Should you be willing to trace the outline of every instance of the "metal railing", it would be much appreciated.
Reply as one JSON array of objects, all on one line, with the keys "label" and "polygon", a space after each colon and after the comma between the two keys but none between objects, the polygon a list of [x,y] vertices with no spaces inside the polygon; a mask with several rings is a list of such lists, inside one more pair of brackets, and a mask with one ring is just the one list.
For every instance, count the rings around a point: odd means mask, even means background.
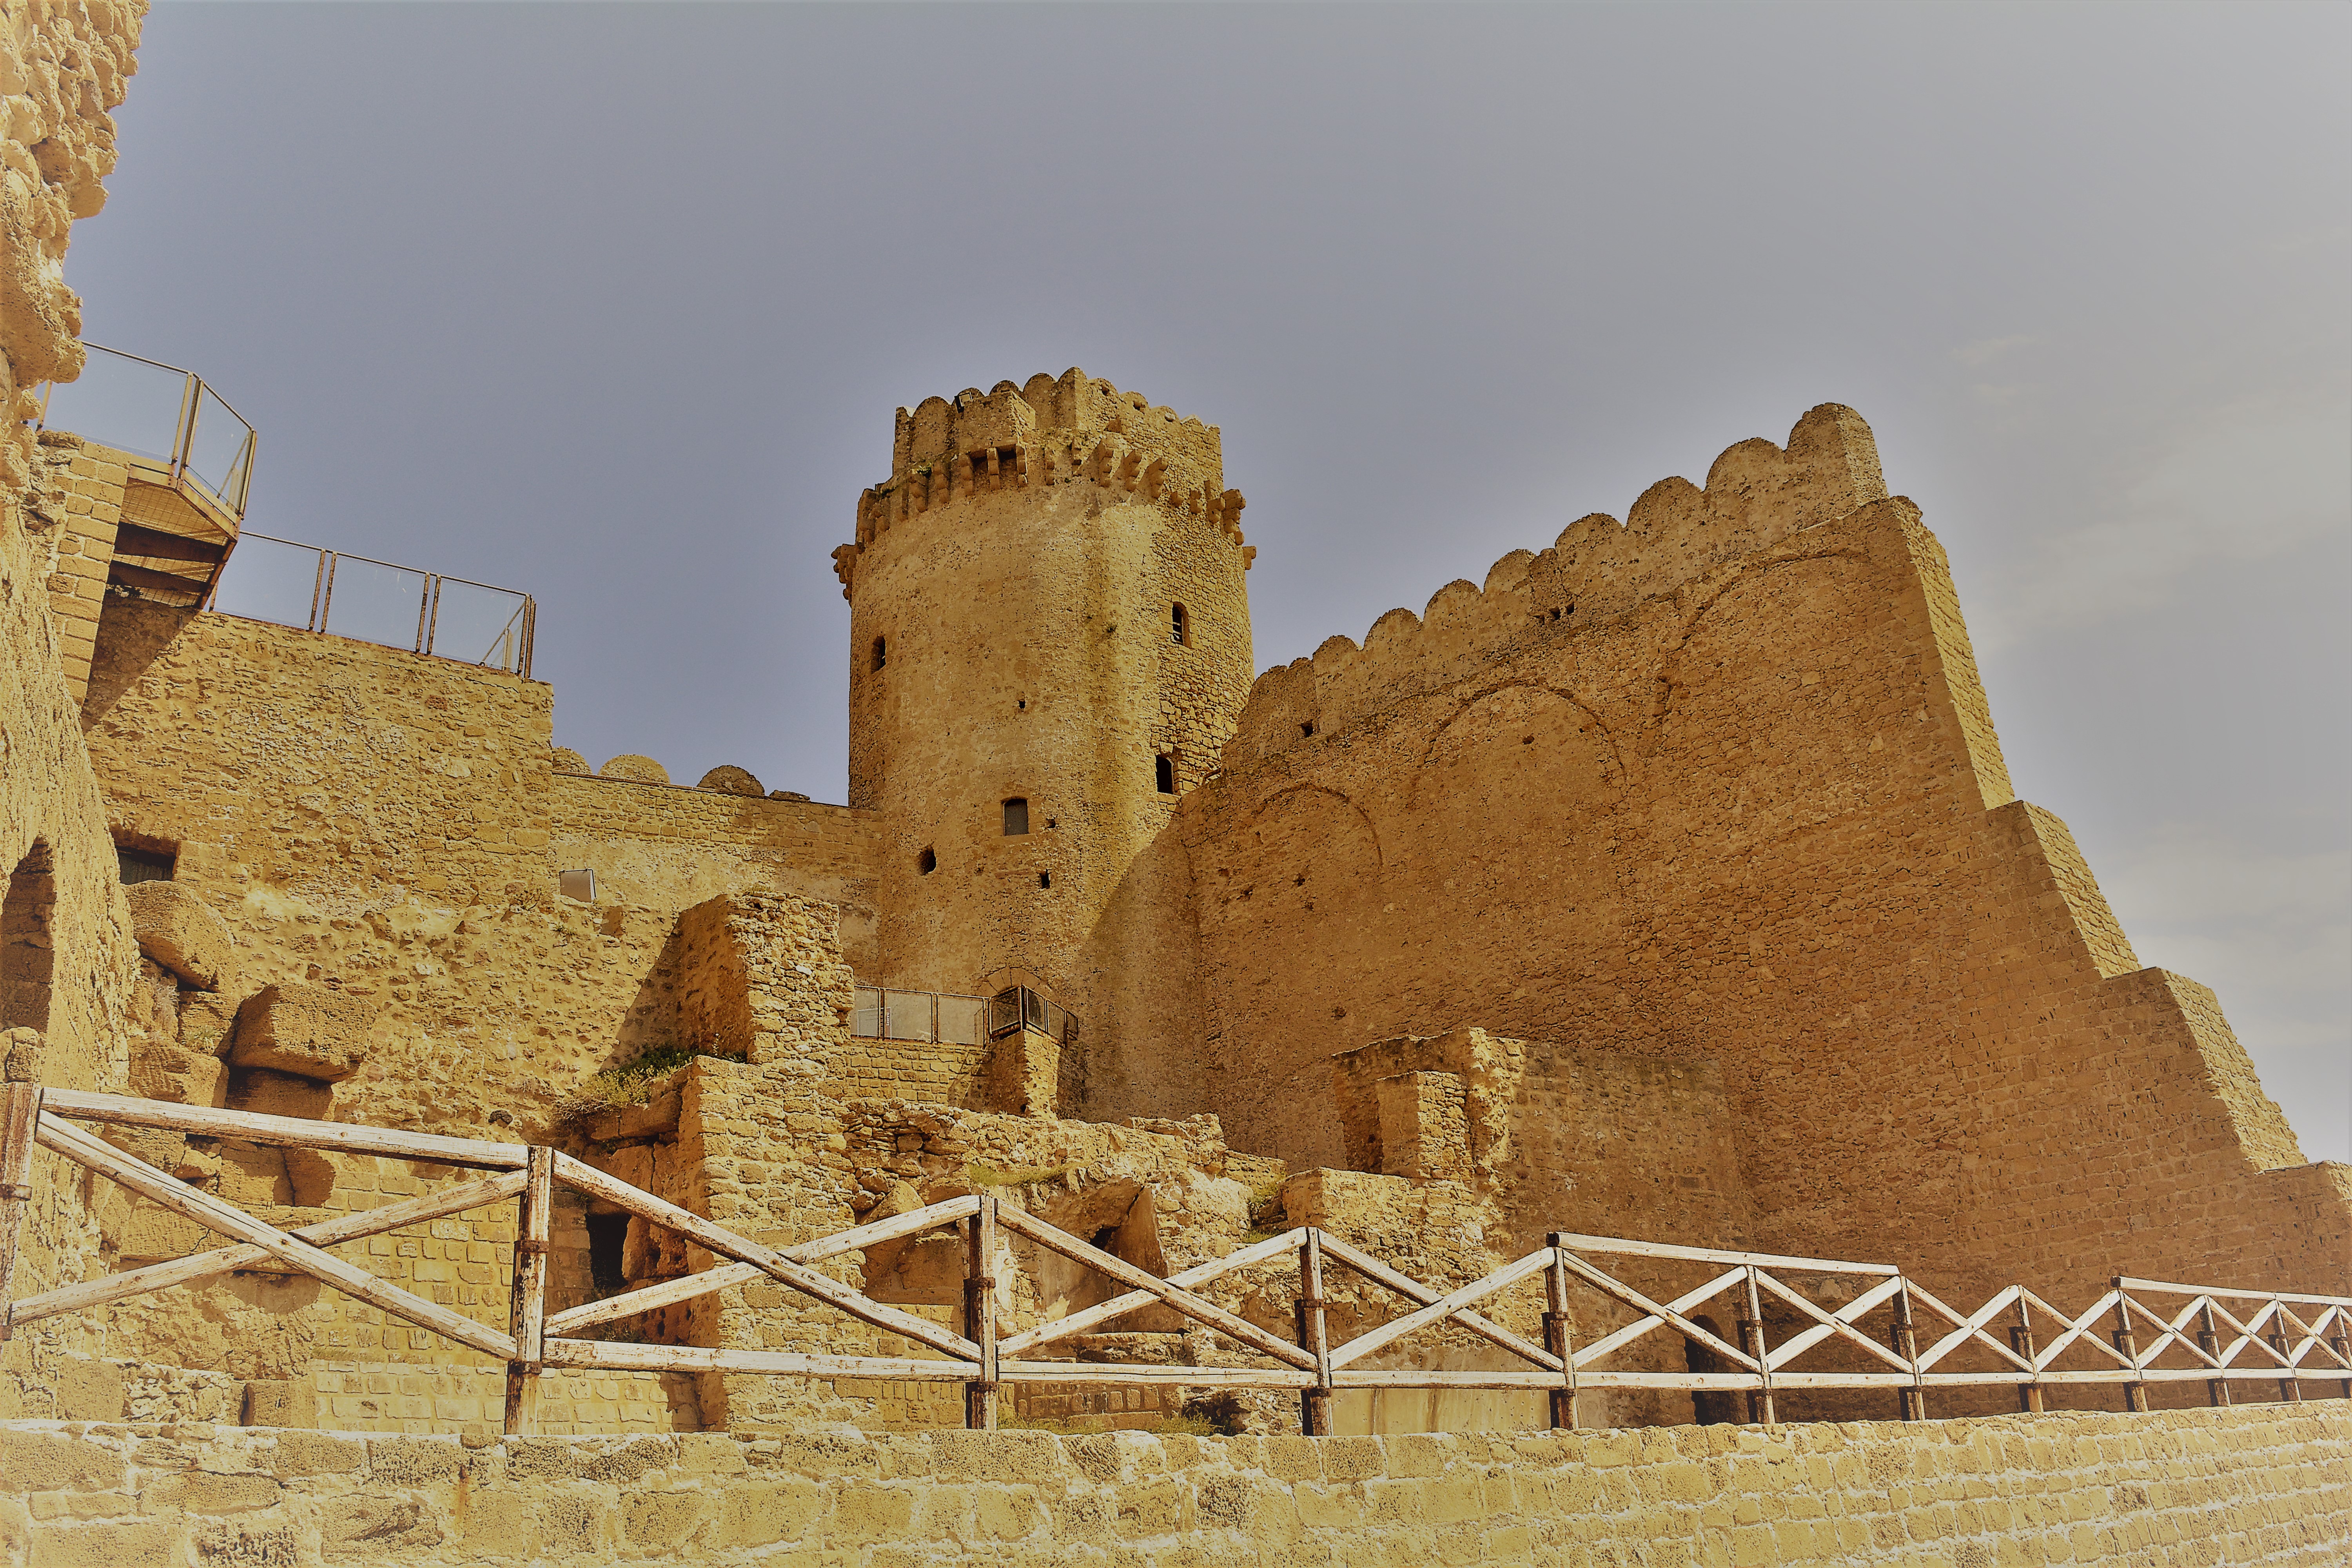
[{"label": "metal railing", "polygon": [[1066,1045],[1079,1037],[1079,1022],[1068,1010],[1026,987],[1012,987],[991,997],[897,990],[862,985],[856,988],[851,1031],[853,1037],[920,1043],[977,1045],[1026,1026]]},{"label": "metal railing", "polygon": [[71,383],[44,384],[37,428],[69,431],[132,457],[135,477],[180,490],[234,536],[246,511],[257,437],[253,427],[194,372],[94,344],[85,344],[89,355],[82,374]]},{"label": "metal railing", "polygon": [[[1547,1396],[1551,1426],[1576,1426],[1580,1390],[1643,1389],[1746,1399],[1750,1422],[1775,1423],[1778,1397],[1818,1389],[1891,1392],[1904,1420],[1926,1419],[1932,1390],[2010,1387],[2025,1411],[2040,1411],[2049,1387],[2119,1385],[2129,1411],[2147,1411],[2153,1384],[2201,1381],[2213,1405],[2267,1384],[2281,1401],[2352,1395],[2352,1297],[2232,1289],[2119,1278],[2082,1313],[2070,1316],[2018,1285],[1964,1314],[1890,1265],[1740,1252],[1564,1233],[1477,1280],[1449,1289],[1417,1279],[1318,1227],[1296,1227],[1162,1279],[990,1193],[968,1194],[777,1249],[550,1148],[231,1110],[16,1083],[0,1096],[0,1340],[22,1324],[274,1262],[507,1364],[506,1431],[529,1432],[541,1373],[565,1368],[962,1383],[967,1426],[992,1428],[1000,1383],[1295,1390],[1306,1436],[1328,1435],[1331,1395],[1347,1389],[1513,1389]],[[137,1127],[498,1173],[455,1186],[287,1230],[130,1155],[77,1123]],[[36,1146],[51,1152],[235,1244],[7,1300]],[[586,1332],[758,1279],[772,1281],[929,1354],[866,1355],[606,1341]],[[519,1199],[507,1327],[482,1321],[390,1282],[326,1248],[509,1200]],[[558,1185],[679,1234],[723,1263],[552,1312],[547,1299],[551,1216]],[[875,1300],[814,1264],[943,1228],[960,1233],[966,1270],[960,1330]],[[1164,1308],[1209,1329],[1256,1364],[1097,1363],[1037,1354],[1143,1308]],[[1001,1236],[1059,1256],[1120,1288],[1108,1300],[1020,1326],[995,1288]],[[1297,1289],[1292,1338],[1202,1294],[1213,1282],[1271,1265],[1284,1272],[1254,1293]],[[1435,1332],[1482,1342],[1511,1363],[1490,1371],[1393,1365],[1400,1344]],[[1600,1266],[1598,1259],[1634,1258],[1650,1274],[1696,1268],[1702,1282],[1664,1301]],[[1653,1366],[1610,1364],[1638,1346],[1650,1351]],[[1738,1323],[1730,1338],[1702,1310],[1713,1305]],[[2168,1314],[2146,1304],[2147,1295],[2189,1300]],[[1578,1345],[1575,1330],[1630,1318]],[[1572,1312],[1577,1293],[1607,1305]],[[2013,1313],[2004,1338],[1986,1331]]]},{"label": "metal railing", "polygon": [[1014,987],[1003,991],[990,999],[990,1035],[992,1038],[1024,1027],[1045,1035],[1066,1045],[1079,1037],[1078,1020],[1065,1008],[1026,987]]},{"label": "metal railing", "polygon": [[860,985],[855,991],[851,1032],[854,1037],[919,1043],[980,1045],[988,1037],[989,999],[980,996],[895,990]]},{"label": "metal railing", "polygon": [[334,635],[530,676],[536,602],[523,593],[247,531],[222,574],[212,607],[239,616]]}]

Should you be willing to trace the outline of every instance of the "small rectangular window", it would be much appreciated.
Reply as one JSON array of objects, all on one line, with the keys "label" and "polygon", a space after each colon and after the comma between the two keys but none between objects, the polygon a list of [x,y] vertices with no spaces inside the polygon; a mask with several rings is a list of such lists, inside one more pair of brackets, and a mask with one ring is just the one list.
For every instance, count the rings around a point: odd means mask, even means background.
[{"label": "small rectangular window", "polygon": [[1188,616],[1185,606],[1180,603],[1172,605],[1171,623],[1172,642],[1179,647],[1190,645]]},{"label": "small rectangular window", "polygon": [[871,668],[878,671],[885,668],[887,661],[887,641],[885,637],[878,637],[874,638],[871,647]]},{"label": "small rectangular window", "polygon": [[126,886],[152,880],[172,880],[174,875],[175,855],[169,853],[160,853],[121,846],[117,846],[120,881]]},{"label": "small rectangular window", "polygon": [[1155,782],[1158,792],[1161,794],[1176,794],[1174,765],[1172,757],[1163,754],[1155,757]]},{"label": "small rectangular window", "polygon": [[1008,836],[1021,836],[1029,833],[1028,800],[1024,797],[1011,797],[1003,802],[1003,835]]}]

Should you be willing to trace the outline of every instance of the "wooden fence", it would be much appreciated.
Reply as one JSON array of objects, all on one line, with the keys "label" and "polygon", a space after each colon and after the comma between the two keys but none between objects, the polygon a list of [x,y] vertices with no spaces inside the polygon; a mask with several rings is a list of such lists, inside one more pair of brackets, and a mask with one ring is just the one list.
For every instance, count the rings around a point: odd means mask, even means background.
[{"label": "wooden fence", "polygon": [[[2216,1405],[2249,1384],[2289,1401],[2312,1394],[2352,1398],[2352,1298],[2238,1290],[2117,1277],[2089,1308],[2072,1317],[2019,1285],[1963,1314],[1890,1265],[1765,1255],[1564,1233],[1475,1282],[1441,1291],[1315,1227],[1297,1227],[1161,1279],[992,1195],[965,1195],[782,1249],[769,1247],[552,1149],[243,1112],[10,1084],[0,1125],[0,1299],[7,1295],[35,1146],[47,1149],[233,1242],[216,1249],[48,1290],[6,1304],[0,1340],[22,1324],[272,1261],[508,1364],[507,1431],[530,1431],[539,1373],[552,1367],[962,1383],[968,1426],[992,1428],[1001,1382],[1296,1390],[1307,1435],[1328,1433],[1332,1394],[1347,1389],[1522,1390],[1548,1394],[1552,1426],[1573,1426],[1581,1389],[1645,1389],[1744,1398],[1749,1420],[1774,1422],[1780,1394],[1819,1390],[1886,1390],[1905,1419],[1925,1419],[1932,1390],[2006,1385],[2032,1412],[2054,1385],[2120,1384],[2129,1409],[2147,1410],[2152,1384],[2200,1381]],[[352,1155],[394,1157],[495,1173],[422,1196],[285,1231],[117,1150],[79,1122],[155,1129]],[[863,1356],[601,1341],[582,1332],[760,1279],[774,1281],[930,1353]],[[509,1326],[501,1331],[425,1299],[332,1254],[330,1247],[511,1199],[519,1203]],[[551,1313],[547,1310],[547,1250],[552,1191],[559,1184],[677,1232],[726,1261],[705,1270]],[[814,1268],[828,1258],[950,1226],[960,1232],[966,1264],[961,1331],[870,1298]],[[1039,1353],[1142,1308],[1159,1306],[1213,1330],[1265,1364],[1206,1366],[1081,1363]],[[1000,1330],[992,1268],[1001,1230],[1125,1287],[1110,1300],[1007,1335]],[[1286,1338],[1206,1300],[1201,1288],[1269,1264],[1297,1277],[1294,1334]],[[1512,1364],[1465,1372],[1364,1364],[1406,1339],[1440,1330],[1496,1347]],[[1406,1310],[1334,1344],[1326,1280],[1337,1269],[1400,1298]],[[1540,1343],[1476,1310],[1517,1287],[1542,1292]],[[1595,1260],[1630,1259],[1654,1276],[1696,1267],[1702,1282],[1661,1301]],[[1594,1295],[1627,1321],[1580,1346],[1573,1342],[1571,1302]],[[1712,1363],[1707,1371],[1614,1366],[1639,1346],[1654,1360]],[[1729,1338],[1701,1313],[1713,1306],[1737,1321]]]}]

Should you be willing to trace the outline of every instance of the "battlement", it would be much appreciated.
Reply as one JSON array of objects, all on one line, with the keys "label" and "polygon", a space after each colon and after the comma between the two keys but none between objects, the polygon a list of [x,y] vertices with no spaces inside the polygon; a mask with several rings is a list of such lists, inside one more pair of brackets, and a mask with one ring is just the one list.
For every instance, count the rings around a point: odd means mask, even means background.
[{"label": "battlement", "polygon": [[1887,497],[1874,437],[1859,414],[1842,405],[1822,404],[1795,425],[1785,448],[1759,437],[1726,448],[1710,468],[1704,490],[1678,476],[1661,480],[1638,497],[1623,523],[1600,512],[1580,518],[1542,552],[1514,550],[1492,565],[1482,586],[1460,578],[1438,589],[1419,616],[1401,606],[1378,617],[1360,645],[1342,635],[1326,639],[1312,657],[1265,672],[1255,682],[1223,761],[1229,767],[1258,760],[1419,692],[1456,680],[1522,637],[1548,625],[1563,630],[1613,616],[1693,582],[1716,568]]},{"label": "battlement", "polygon": [[857,497],[855,542],[834,551],[836,572],[849,597],[858,553],[891,527],[935,508],[989,492],[1087,480],[1124,498],[1166,506],[1176,513],[1205,518],[1242,549],[1245,567],[1255,555],[1238,528],[1244,498],[1223,487],[1221,431],[1073,367],[1057,378],[1040,373],[1020,385],[1003,380],[987,393],[969,388],[951,400],[936,396],[897,413],[891,476]]}]

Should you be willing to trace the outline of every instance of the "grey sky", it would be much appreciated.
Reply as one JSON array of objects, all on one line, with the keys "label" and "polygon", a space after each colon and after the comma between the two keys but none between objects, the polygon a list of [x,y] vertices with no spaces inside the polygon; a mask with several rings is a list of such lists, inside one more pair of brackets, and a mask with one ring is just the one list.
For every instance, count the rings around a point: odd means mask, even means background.
[{"label": "grey sky", "polygon": [[2341,5],[1408,8],[165,5],[151,16],[105,213],[79,226],[68,265],[91,339],[202,370],[261,430],[251,527],[530,591],[540,601],[538,673],[556,685],[557,739],[591,757],[644,751],[687,782],[723,762],[824,800],[843,795],[847,616],[828,565],[861,487],[885,476],[894,406],[1074,364],[1223,427],[1229,483],[1246,492],[1258,664],[1284,662],[1601,510],[1834,399],[1872,421],[1891,487],[1916,499],[1951,554],[2018,790],[2068,819],[2146,961],[2211,983],[2314,1157],[2352,1157],[2352,9]]}]

